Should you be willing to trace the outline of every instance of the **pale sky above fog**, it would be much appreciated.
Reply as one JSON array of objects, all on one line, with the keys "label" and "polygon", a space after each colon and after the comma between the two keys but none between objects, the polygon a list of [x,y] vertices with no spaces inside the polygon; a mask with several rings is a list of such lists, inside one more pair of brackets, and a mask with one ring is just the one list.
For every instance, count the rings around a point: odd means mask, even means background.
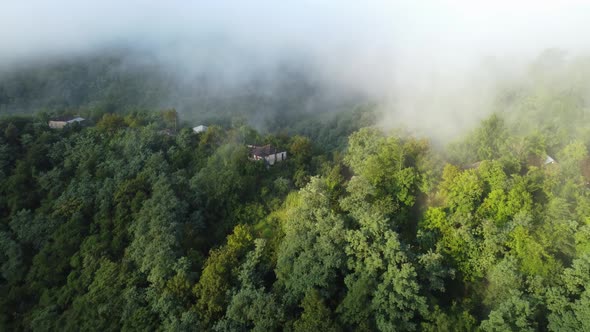
[{"label": "pale sky above fog", "polygon": [[[589,46],[590,20],[590,1],[576,0],[506,0],[484,1],[454,0],[373,0],[357,1],[347,0],[253,1],[225,0],[125,0],[2,0],[0,4],[0,65],[8,66],[31,59],[65,56],[97,50],[108,45],[125,45],[153,53],[184,71],[221,69],[230,77],[251,75],[271,67],[282,61],[301,58],[311,63],[317,76],[348,88],[352,87],[372,95],[392,97],[396,102],[391,105],[405,122],[413,122],[416,114],[435,107],[439,98],[453,100],[453,93],[462,94],[462,88],[470,84],[470,68],[487,56],[524,61],[549,48],[561,48],[571,53],[585,52]],[[434,116],[431,126],[439,126],[439,120]],[[445,114],[452,121],[460,121],[461,115],[456,119]],[[441,113],[437,110],[427,114]],[[462,99],[461,104],[470,104]]]},{"label": "pale sky above fog", "polygon": [[380,54],[397,57],[410,57],[419,54],[445,59],[466,55],[513,52],[529,52],[548,47],[572,48],[585,46],[580,43],[590,30],[590,2],[581,0],[533,1],[497,0],[493,1],[443,0],[417,1],[353,1],[339,0],[267,1],[207,0],[195,1],[173,0],[100,0],[89,1],[59,0],[3,0],[0,6],[0,58],[10,59],[91,49],[109,43],[147,43],[154,46],[186,44],[213,51],[225,43],[230,42],[254,56],[270,58],[292,52],[310,53],[314,56],[336,57],[351,52],[355,55]]}]

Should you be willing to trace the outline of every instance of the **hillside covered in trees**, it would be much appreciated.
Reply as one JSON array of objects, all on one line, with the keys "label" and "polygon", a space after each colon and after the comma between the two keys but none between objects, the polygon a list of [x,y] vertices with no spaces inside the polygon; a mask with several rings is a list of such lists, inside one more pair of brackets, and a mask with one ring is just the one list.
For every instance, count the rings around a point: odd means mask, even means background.
[{"label": "hillside covered in trees", "polygon": [[[0,108],[11,113],[0,120],[0,330],[5,331],[531,331],[582,331],[590,329],[590,131],[588,58],[563,61],[550,58],[537,63],[523,80],[499,89],[492,112],[475,128],[448,145],[404,132],[380,130],[377,106],[365,103],[340,112],[275,114],[264,128],[253,128],[246,111],[236,116],[227,102],[205,132],[193,133],[194,118],[150,103],[160,99],[136,95],[125,79],[145,85],[140,90],[148,94],[150,81],[127,76],[98,80],[109,72],[92,73],[87,64],[51,72],[20,72],[0,82]],[[287,160],[269,167],[262,161],[249,161],[247,144],[269,144],[287,151]],[[70,77],[86,77],[81,86],[59,88],[79,93],[48,99],[49,76],[64,84],[78,81]],[[47,127],[49,118],[66,113],[82,115],[87,121],[58,130]],[[276,102],[298,110],[309,95],[296,93]],[[30,115],[14,114],[19,107],[29,110]]]}]

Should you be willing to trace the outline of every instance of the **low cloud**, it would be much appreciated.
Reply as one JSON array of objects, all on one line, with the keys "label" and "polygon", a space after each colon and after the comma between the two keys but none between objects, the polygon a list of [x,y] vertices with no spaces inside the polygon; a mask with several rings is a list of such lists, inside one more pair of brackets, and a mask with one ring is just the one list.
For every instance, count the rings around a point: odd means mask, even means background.
[{"label": "low cloud", "polygon": [[218,86],[238,86],[253,79],[267,79],[285,65],[305,71],[308,78],[334,95],[356,94],[380,102],[385,114],[383,123],[386,127],[401,126],[436,137],[449,137],[469,126],[489,112],[495,86],[500,82],[511,79],[545,48],[561,48],[573,54],[583,54],[589,47],[585,37],[590,31],[590,22],[587,18],[590,5],[584,1],[512,1],[502,0],[486,3],[463,0],[397,1],[302,1],[294,2],[260,1],[152,1],[144,0],[116,1],[31,0],[27,1],[4,1],[0,6],[0,67],[6,68],[94,53],[111,48],[127,48],[135,55],[127,61],[155,61],[177,75],[180,82],[194,82],[194,77],[200,75],[216,78]]}]

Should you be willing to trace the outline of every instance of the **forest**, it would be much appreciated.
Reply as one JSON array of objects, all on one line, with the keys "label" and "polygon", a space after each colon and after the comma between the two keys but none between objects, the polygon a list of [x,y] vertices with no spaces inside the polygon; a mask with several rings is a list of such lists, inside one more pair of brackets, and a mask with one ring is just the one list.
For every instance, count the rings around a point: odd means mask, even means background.
[{"label": "forest", "polygon": [[[492,109],[475,128],[444,144],[402,129],[384,130],[380,125],[380,107],[365,100],[348,100],[328,112],[311,112],[302,108],[315,89],[301,78],[285,77],[289,87],[282,97],[265,98],[253,95],[208,99],[201,113],[172,109],[160,104],[175,89],[161,76],[132,71],[103,70],[116,67],[117,58],[94,59],[5,73],[0,80],[0,267],[0,331],[587,331],[590,325],[590,58],[564,59],[547,54],[532,65],[524,78],[498,89]],[[271,166],[248,158],[248,144],[270,144],[287,152],[288,160]],[[59,115],[81,115],[86,121],[59,129],[48,128],[48,120]],[[251,121],[258,108],[277,110]],[[203,116],[216,104],[221,111],[210,117]],[[208,130],[196,134],[191,127],[206,124]],[[206,101],[197,98],[189,103],[188,109]]]}]

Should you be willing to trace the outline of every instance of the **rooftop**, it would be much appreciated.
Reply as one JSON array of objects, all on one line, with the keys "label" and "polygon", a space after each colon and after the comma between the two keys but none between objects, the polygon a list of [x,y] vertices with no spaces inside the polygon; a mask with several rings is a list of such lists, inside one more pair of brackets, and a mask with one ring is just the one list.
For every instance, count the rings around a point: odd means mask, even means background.
[{"label": "rooftop", "polygon": [[50,121],[63,122],[81,121],[85,120],[84,119],[78,116],[72,116],[66,115],[68,116],[62,116],[54,118],[51,118]]},{"label": "rooftop", "polygon": [[269,144],[262,146],[247,145],[250,150],[250,154],[257,156],[264,157],[274,154],[278,153],[277,152],[276,148],[275,148]]}]

